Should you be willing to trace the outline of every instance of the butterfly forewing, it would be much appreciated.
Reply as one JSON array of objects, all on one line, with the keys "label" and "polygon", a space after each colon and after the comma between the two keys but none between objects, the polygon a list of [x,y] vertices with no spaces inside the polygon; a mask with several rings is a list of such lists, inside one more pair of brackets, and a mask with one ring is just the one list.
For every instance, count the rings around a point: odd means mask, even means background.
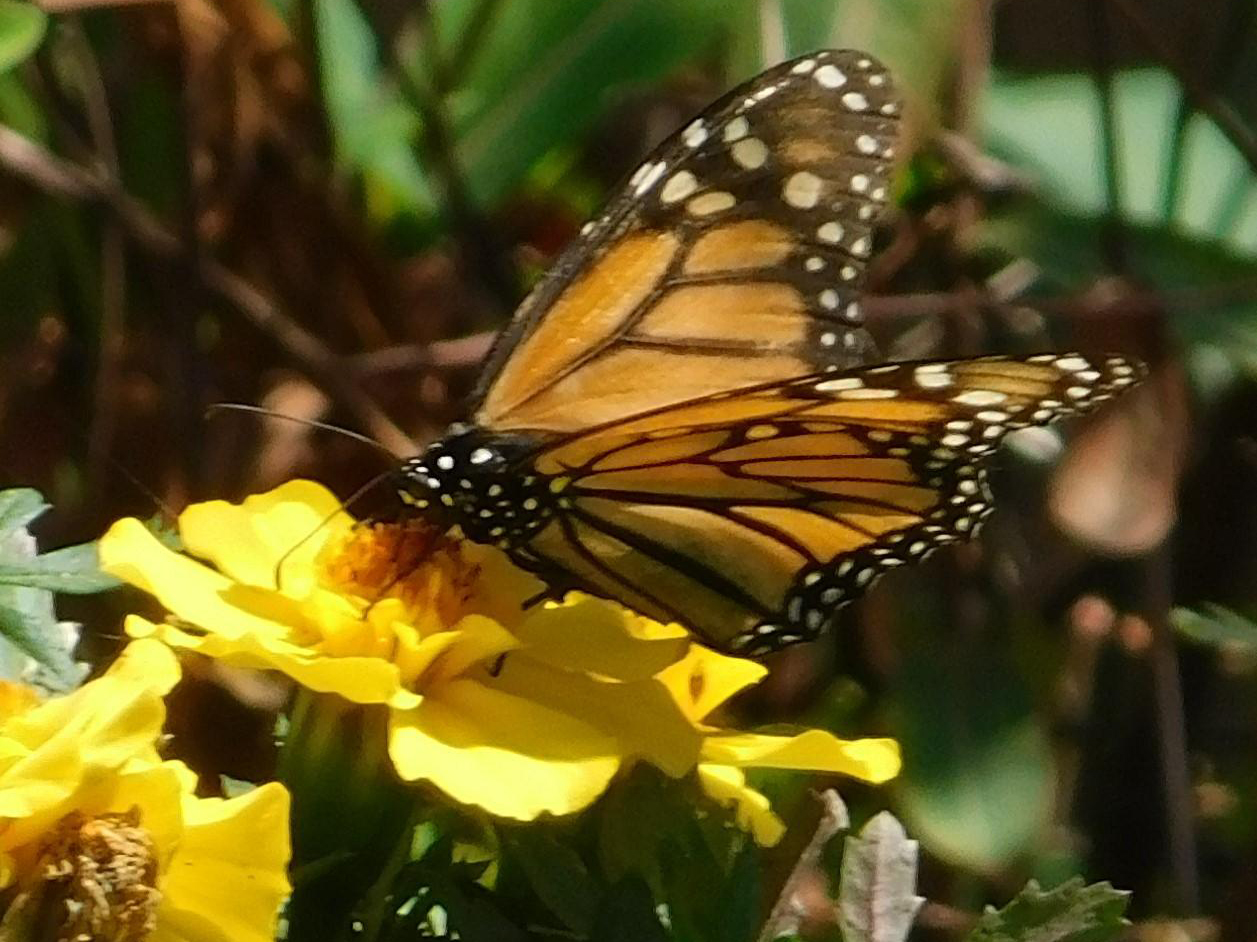
[{"label": "butterfly forewing", "polygon": [[889,365],[838,374],[825,373],[673,406],[556,441],[533,457],[533,467],[559,484],[558,514],[527,546],[532,563],[562,572],[653,617],[680,621],[717,648],[755,654],[817,636],[835,612],[888,569],[924,558],[939,545],[972,535],[991,508],[983,464],[1007,431],[1084,411],[1136,381],[1140,367],[1117,356],[1096,364],[1073,354]]},{"label": "butterfly forewing", "polygon": [[889,169],[898,135],[898,102],[884,66],[863,52],[822,52],[781,64],[730,93],[667,140],[636,170],[602,216],[592,221],[520,308],[491,357],[478,393],[477,424],[489,429],[569,432],[724,390],[863,362],[871,345],[862,323],[858,293],[872,244],[872,226],[887,199]]}]

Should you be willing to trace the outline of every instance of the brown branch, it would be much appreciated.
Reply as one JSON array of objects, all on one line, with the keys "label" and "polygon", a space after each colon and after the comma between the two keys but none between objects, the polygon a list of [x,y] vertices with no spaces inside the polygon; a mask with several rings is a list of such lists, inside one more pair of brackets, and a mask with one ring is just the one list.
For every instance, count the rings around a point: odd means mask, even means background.
[{"label": "brown branch", "polygon": [[[118,414],[118,379],[120,374],[127,296],[125,235],[118,221],[110,219],[104,222],[101,233],[99,350],[94,381],[93,414],[87,438],[87,493],[99,497]],[[108,94],[98,61],[77,17],[70,16],[62,24],[61,37],[78,68],[78,78],[95,156],[113,177],[120,176],[120,166]]]},{"label": "brown branch", "polygon": [[476,366],[485,358],[496,336],[496,331],[483,331],[466,337],[435,342],[427,345],[405,344],[392,346],[357,355],[349,360],[350,365],[359,375],[366,376],[431,369],[452,369]]},{"label": "brown branch", "polygon": [[1118,132],[1114,88],[1113,37],[1106,6],[1099,3],[1088,3],[1093,79],[1100,105],[1101,159],[1103,174],[1106,207],[1100,230],[1101,250],[1111,271],[1121,274],[1129,272],[1129,255],[1124,212],[1124,191],[1121,167],[1120,136]]},{"label": "brown branch", "polygon": [[122,190],[116,179],[98,169],[89,169],[67,162],[7,126],[0,125],[0,168],[49,194],[98,204],[113,214],[134,243],[151,255],[169,262],[193,264],[207,291],[268,336],[340,405],[350,411],[378,441],[400,455],[414,450],[412,441],[353,380],[344,360],[328,349],[320,339],[292,320],[248,282],[211,258],[189,259],[181,240],[141,203]]},{"label": "brown branch", "polygon": [[1187,746],[1185,708],[1174,631],[1169,622],[1170,609],[1173,603],[1172,570],[1169,547],[1165,543],[1144,561],[1144,614],[1152,631],[1151,659],[1161,774],[1165,792],[1165,810],[1171,869],[1178,904],[1184,914],[1193,915],[1200,913],[1200,880],[1194,802]]}]

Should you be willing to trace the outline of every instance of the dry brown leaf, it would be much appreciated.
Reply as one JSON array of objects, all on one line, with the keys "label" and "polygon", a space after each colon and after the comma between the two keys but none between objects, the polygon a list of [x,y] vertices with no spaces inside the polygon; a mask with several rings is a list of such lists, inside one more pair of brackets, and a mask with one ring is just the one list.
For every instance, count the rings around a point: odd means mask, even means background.
[{"label": "dry brown leaf", "polygon": [[1062,531],[1097,554],[1116,556],[1137,555],[1151,551],[1163,541],[1177,518],[1177,492],[1186,452],[1189,422],[1186,382],[1181,370],[1174,364],[1159,367],[1145,383],[1104,410],[1077,437],[1053,474],[1049,490],[1049,511],[1054,522]]}]

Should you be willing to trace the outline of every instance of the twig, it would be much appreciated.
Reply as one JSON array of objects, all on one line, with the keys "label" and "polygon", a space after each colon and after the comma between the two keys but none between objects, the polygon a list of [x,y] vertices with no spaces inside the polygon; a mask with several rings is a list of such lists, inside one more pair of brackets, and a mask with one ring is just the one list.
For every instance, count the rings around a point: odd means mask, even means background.
[{"label": "twig", "polygon": [[1113,9],[1122,15],[1141,40],[1162,65],[1174,74],[1196,109],[1209,116],[1249,165],[1253,172],[1257,174],[1257,136],[1240,115],[1224,100],[1214,93],[1184,67],[1169,45],[1159,36],[1148,22],[1141,9],[1129,0],[1108,0]]},{"label": "twig", "polygon": [[403,344],[375,350],[352,357],[349,361],[351,368],[363,376],[377,376],[382,374],[430,369],[451,369],[478,365],[487,354],[496,336],[496,332],[484,331],[461,338],[436,342],[426,345]]},{"label": "twig", "polygon": [[424,62],[423,49],[436,49],[435,31],[428,2],[417,5],[418,32],[404,32],[391,47],[392,65],[402,92],[421,117],[423,124],[423,143],[428,163],[442,191],[443,203],[450,225],[464,247],[479,278],[502,313],[510,313],[518,302],[518,279],[496,235],[478,211],[469,192],[456,154],[455,141],[443,98],[433,87],[431,77],[421,78],[409,64]]},{"label": "twig", "polygon": [[458,38],[451,52],[437,62],[433,81],[437,92],[444,94],[456,87],[472,66],[495,15],[502,4],[502,0],[480,0],[468,18],[467,24]]},{"label": "twig", "polygon": [[1104,177],[1106,211],[1101,232],[1101,246],[1111,271],[1122,274],[1129,270],[1129,264],[1123,210],[1124,205],[1119,145],[1113,83],[1112,38],[1107,9],[1102,3],[1086,3],[1090,21],[1094,80],[1100,101],[1101,161]]},{"label": "twig", "polygon": [[[287,317],[274,303],[255,289],[252,285],[213,259],[196,259],[197,270],[207,290],[258,329],[270,336],[309,376],[324,387],[336,402],[351,412],[377,440],[399,454],[413,450],[413,443],[354,381],[343,359],[330,351],[321,340]],[[114,215],[133,242],[150,254],[163,260],[179,262],[187,257],[181,241],[158,218],[122,189],[114,177],[67,162],[7,126],[0,125],[0,168],[50,194],[100,204]]]},{"label": "twig", "polygon": [[1158,733],[1160,740],[1160,766],[1165,789],[1167,828],[1173,881],[1183,913],[1191,915],[1200,913],[1200,891],[1193,800],[1188,762],[1183,697],[1173,630],[1169,623],[1169,613],[1172,602],[1172,573],[1168,547],[1164,544],[1145,562],[1144,613],[1152,631],[1151,658]]},{"label": "twig", "polygon": [[[100,314],[98,355],[93,398],[94,413],[87,436],[87,493],[98,495],[104,479],[103,473],[117,420],[117,384],[122,353],[126,306],[126,255],[125,234],[116,220],[109,219],[104,222],[101,238]],[[83,100],[95,155],[111,175],[120,177],[120,167],[108,95],[98,61],[77,17],[68,17],[62,25],[61,33],[78,66]]]},{"label": "twig", "polygon": [[829,789],[817,795],[822,807],[820,820],[813,835],[800,855],[781,889],[758,938],[758,942],[773,942],[796,917],[794,912],[796,895],[817,866],[825,847],[834,836],[850,827],[850,821],[846,806],[836,791]]}]

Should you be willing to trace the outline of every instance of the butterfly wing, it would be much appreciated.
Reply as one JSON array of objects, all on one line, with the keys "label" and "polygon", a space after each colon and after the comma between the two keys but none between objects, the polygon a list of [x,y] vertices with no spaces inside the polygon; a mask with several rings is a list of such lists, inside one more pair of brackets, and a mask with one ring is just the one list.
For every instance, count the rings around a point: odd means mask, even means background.
[{"label": "butterfly wing", "polygon": [[557,440],[533,455],[535,470],[548,476],[559,496],[555,518],[521,550],[524,562],[544,571],[567,573],[579,583],[658,619],[680,621],[715,648],[756,655],[819,635],[834,613],[889,568],[920,560],[940,545],[973,535],[991,507],[983,463],[1008,431],[1084,411],[1136,381],[1143,367],[1117,356],[1095,365],[1079,355],[1053,355],[886,365],[837,375],[829,373],[705,397]]},{"label": "butterfly wing", "polygon": [[489,358],[476,398],[475,421],[487,429],[568,432],[715,392],[860,363],[872,343],[862,325],[857,295],[871,248],[872,225],[887,200],[887,177],[898,133],[898,103],[885,67],[863,52],[827,51],[780,64],[733,91],[660,146],[633,174],[602,216],[591,222],[522,305]]}]

